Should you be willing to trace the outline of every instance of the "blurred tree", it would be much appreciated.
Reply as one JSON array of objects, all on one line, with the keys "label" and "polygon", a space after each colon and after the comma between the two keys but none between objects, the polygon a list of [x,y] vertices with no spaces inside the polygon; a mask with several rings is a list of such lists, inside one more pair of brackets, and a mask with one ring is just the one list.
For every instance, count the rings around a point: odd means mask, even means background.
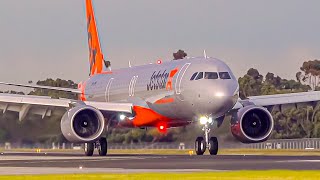
[{"label": "blurred tree", "polygon": [[268,83],[264,83],[261,88],[261,95],[269,95],[276,94],[276,89],[273,85]]},{"label": "blurred tree", "polygon": [[303,72],[297,72],[296,75],[296,79],[300,84],[302,79],[303,78],[302,73]]},{"label": "blurred tree", "polygon": [[[60,91],[51,90],[41,89],[35,89],[29,93],[29,95],[48,96],[49,96],[56,99],[61,98],[73,99],[77,100],[78,99],[78,95],[77,94]],[[54,80],[50,78],[47,79],[43,81],[39,81],[38,80],[37,85],[44,86],[58,87],[69,88],[77,89],[78,86],[79,85],[74,82],[70,80],[64,80],[57,78],[59,79]]]},{"label": "blurred tree", "polygon": [[266,75],[265,80],[265,82],[270,84],[274,86],[275,88],[279,88],[281,85],[281,80],[282,80],[279,76],[275,77],[273,73],[268,72]]},{"label": "blurred tree", "polygon": [[240,96],[241,98],[245,98],[251,96],[256,96],[261,94],[261,89],[263,80],[263,76],[257,70],[253,68],[250,68],[247,73],[244,77],[240,77],[238,81],[239,82],[240,90]]},{"label": "blurred tree", "polygon": [[184,50],[179,50],[175,53],[173,53],[174,60],[185,59],[183,58],[187,57],[187,53],[184,52]]},{"label": "blurred tree", "polygon": [[[318,60],[314,60],[312,61],[307,61],[303,63],[302,67],[300,67],[300,70],[304,73],[304,77],[303,75],[302,80],[310,85],[313,90],[315,90],[319,83],[320,67],[320,61]],[[296,75],[298,75],[299,71]],[[302,74],[301,72],[300,76]]]}]

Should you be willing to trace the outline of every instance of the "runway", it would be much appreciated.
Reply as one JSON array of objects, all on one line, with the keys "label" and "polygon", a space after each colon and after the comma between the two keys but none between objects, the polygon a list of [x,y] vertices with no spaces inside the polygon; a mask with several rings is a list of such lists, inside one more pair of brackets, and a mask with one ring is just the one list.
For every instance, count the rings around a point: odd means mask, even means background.
[{"label": "runway", "polygon": [[5,153],[0,155],[0,174],[50,174],[73,173],[118,173],[141,172],[188,172],[211,171],[255,170],[272,170],[276,169],[297,170],[320,170],[320,156],[257,156],[231,155],[211,156],[207,155],[203,156],[175,155],[122,155],[112,154],[105,157],[94,156],[92,157],[85,157],[81,154],[68,153],[70,154],[54,153]]}]

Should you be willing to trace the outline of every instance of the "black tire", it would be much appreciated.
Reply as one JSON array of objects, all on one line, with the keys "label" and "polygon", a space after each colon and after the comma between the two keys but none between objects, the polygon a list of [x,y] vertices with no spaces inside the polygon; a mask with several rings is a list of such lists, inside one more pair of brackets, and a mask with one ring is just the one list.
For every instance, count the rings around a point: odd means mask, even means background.
[{"label": "black tire", "polygon": [[206,150],[206,144],[203,137],[197,137],[196,141],[195,142],[195,151],[197,155],[203,155]]},{"label": "black tire", "polygon": [[210,155],[217,155],[218,153],[218,139],[215,137],[211,137],[209,141],[209,149]]},{"label": "black tire", "polygon": [[100,156],[106,156],[107,154],[107,142],[106,138],[100,138],[99,141],[99,146],[96,148],[98,148],[98,152]]},{"label": "black tire", "polygon": [[93,156],[94,148],[94,143],[88,143],[90,142],[84,144],[84,151],[86,156]]}]

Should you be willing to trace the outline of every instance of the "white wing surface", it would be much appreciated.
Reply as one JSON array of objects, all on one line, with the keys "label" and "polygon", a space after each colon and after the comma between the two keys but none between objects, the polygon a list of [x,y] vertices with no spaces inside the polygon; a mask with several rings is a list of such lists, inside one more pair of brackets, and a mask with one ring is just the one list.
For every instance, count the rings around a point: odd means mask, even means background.
[{"label": "white wing surface", "polygon": [[117,112],[132,113],[132,104],[128,103],[121,103],[93,102],[87,101],[85,102],[67,99],[53,99],[49,97],[23,95],[5,94],[0,94],[0,109],[5,113],[8,111],[19,112],[19,120],[22,121],[28,114],[32,114],[41,115],[43,118],[47,116],[51,116],[54,110],[56,110],[60,113],[64,113],[68,109],[73,107],[78,104],[83,104],[94,107],[99,110],[103,112]]},{"label": "white wing surface", "polygon": [[265,106],[264,107],[268,106],[283,105],[289,104],[308,103],[320,101],[320,91],[313,91],[311,92],[292,93],[286,94],[268,95],[260,96],[256,96],[248,97],[248,99],[243,100],[239,100],[237,104],[235,105],[234,109],[237,109],[242,107],[248,105]]},{"label": "white wing surface", "polygon": [[23,87],[32,88],[45,89],[52,90],[61,91],[74,93],[79,94],[82,92],[78,89],[67,88],[57,87],[44,86],[36,85],[20,84],[10,83],[4,82],[0,82],[1,85],[7,85],[12,86]]}]

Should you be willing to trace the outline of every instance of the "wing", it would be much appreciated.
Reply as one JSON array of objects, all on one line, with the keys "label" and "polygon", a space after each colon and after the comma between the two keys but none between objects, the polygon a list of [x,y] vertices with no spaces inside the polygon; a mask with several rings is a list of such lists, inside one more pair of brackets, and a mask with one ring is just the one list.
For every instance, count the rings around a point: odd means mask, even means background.
[{"label": "wing", "polygon": [[285,94],[270,95],[258,96],[254,96],[250,97],[247,99],[243,100],[239,100],[233,109],[237,109],[247,105],[253,105],[266,107],[270,106],[271,107],[277,105],[295,104],[302,103],[313,103],[319,101],[320,101],[320,91],[314,91],[310,92],[293,93]]},{"label": "wing", "polygon": [[0,94],[0,108],[5,114],[7,111],[18,112],[19,114],[19,120],[22,121],[28,114],[32,114],[39,115],[43,118],[47,116],[51,116],[55,110],[60,113],[66,112],[66,110],[75,106],[78,104],[83,104],[91,106],[96,108],[104,112],[115,112],[132,113],[132,104],[128,103],[117,103],[97,102],[93,102],[87,101],[85,102],[67,99],[53,99],[49,97],[36,96],[22,95],[4,94]]},{"label": "wing", "polygon": [[77,89],[67,88],[57,87],[43,86],[35,85],[19,84],[12,83],[0,82],[1,85],[5,85],[14,86],[21,87],[34,88],[45,89],[52,90],[61,91],[74,93],[79,94],[81,94],[81,90]]}]

